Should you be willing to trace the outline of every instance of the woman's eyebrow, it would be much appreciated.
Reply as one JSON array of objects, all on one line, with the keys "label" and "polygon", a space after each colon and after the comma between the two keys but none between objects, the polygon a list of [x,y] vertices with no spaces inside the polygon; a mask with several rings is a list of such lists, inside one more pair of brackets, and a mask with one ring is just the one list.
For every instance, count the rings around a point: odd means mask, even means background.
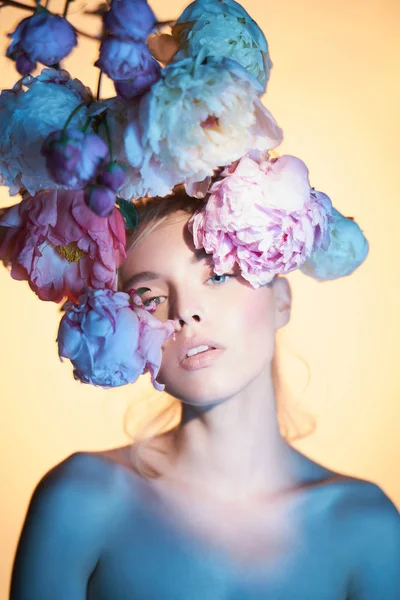
[{"label": "woman's eyebrow", "polygon": [[[163,276],[162,274],[152,271],[142,271],[130,277],[124,285],[124,287],[134,286],[138,281],[151,281],[162,278]],[[204,247],[194,251],[194,256],[189,260],[190,264],[194,264],[206,258],[213,258],[205,251]]]},{"label": "woman's eyebrow", "polygon": [[194,256],[189,260],[190,264],[194,264],[205,258],[212,258],[212,257],[209,253],[208,254],[204,248],[200,248],[200,249],[194,251]]}]

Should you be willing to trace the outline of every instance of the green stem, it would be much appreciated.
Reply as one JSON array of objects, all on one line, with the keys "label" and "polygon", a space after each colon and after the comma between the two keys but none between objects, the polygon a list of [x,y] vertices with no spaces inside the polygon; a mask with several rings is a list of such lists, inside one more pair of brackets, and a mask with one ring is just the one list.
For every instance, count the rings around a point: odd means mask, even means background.
[{"label": "green stem", "polygon": [[80,30],[79,29],[75,27],[75,31],[80,35],[89,39],[93,39],[97,41],[100,41],[101,39],[101,37],[95,36],[92,35]]},{"label": "green stem", "polygon": [[2,0],[1,3],[1,7],[3,7],[7,5],[22,9],[27,10],[31,12],[35,12],[36,8],[36,7],[23,4],[14,0]]},{"label": "green stem", "polygon": [[[0,9],[5,7],[10,6],[18,8],[32,12],[35,12],[36,8],[32,6],[26,5],[22,3],[15,0],[0,0]],[[80,30],[75,27],[76,32],[80,35],[89,39],[93,39],[97,41],[101,41],[101,37],[92,35]],[[45,8],[47,9],[50,0],[46,0]]]},{"label": "green stem", "polygon": [[168,21],[164,21],[156,22],[155,24],[155,28],[157,29],[166,26],[170,25],[174,25],[176,22],[176,20],[169,20]]},{"label": "green stem", "polygon": [[63,13],[63,17],[66,18],[68,11],[69,5],[72,0],[66,0]]},{"label": "green stem", "polygon": [[68,125],[76,113],[84,106],[86,106],[86,104],[87,103],[83,102],[79,104],[78,104],[69,116],[63,128],[63,131],[65,131]]},{"label": "green stem", "polygon": [[110,158],[110,162],[113,162],[113,156],[111,140],[110,132],[109,127],[107,120],[107,115],[105,115],[104,118],[104,125],[106,133],[108,148],[109,146]]},{"label": "green stem", "polygon": [[102,70],[100,70],[98,81],[97,91],[96,98],[98,102],[100,99],[101,82],[102,78]]},{"label": "green stem", "polygon": [[91,120],[94,118],[92,117],[88,117],[84,125],[83,129],[83,133],[87,133],[86,132],[91,122]]}]

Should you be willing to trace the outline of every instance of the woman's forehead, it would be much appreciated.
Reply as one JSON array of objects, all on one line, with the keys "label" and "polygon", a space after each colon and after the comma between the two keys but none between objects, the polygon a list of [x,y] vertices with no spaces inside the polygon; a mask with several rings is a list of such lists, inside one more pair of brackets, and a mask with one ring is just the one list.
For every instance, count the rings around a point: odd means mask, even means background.
[{"label": "woman's forehead", "polygon": [[120,267],[119,272],[125,280],[142,271],[151,271],[162,276],[163,271],[167,271],[177,265],[183,264],[188,266],[195,265],[202,261],[207,261],[210,265],[214,264],[212,253],[208,254],[203,247],[196,248],[191,235],[186,225],[188,219],[186,214],[184,218],[179,218],[165,222],[145,236],[142,240],[127,253],[127,257]]},{"label": "woman's forehead", "polygon": [[186,256],[193,253],[196,249],[194,244],[193,237],[189,230],[187,225],[188,219],[188,214],[184,215],[171,217],[156,226],[148,232],[144,232],[144,235],[128,254],[134,254],[140,261],[150,254],[160,255],[160,257],[165,256],[165,252]]}]

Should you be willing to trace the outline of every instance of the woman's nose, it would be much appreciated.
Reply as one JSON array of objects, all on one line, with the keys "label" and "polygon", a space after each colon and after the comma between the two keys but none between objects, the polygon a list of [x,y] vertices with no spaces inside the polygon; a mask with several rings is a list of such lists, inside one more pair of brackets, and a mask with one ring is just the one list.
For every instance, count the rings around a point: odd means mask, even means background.
[{"label": "woman's nose", "polygon": [[176,298],[175,305],[172,309],[172,318],[177,320],[181,327],[188,325],[194,322],[199,323],[204,320],[204,311],[200,304],[198,294],[196,294],[188,287],[185,292],[179,295],[179,298]]}]

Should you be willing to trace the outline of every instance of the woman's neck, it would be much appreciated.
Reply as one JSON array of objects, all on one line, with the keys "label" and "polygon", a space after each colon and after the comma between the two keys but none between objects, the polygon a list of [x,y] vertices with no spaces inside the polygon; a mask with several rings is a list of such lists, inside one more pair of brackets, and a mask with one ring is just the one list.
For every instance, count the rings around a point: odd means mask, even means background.
[{"label": "woman's neck", "polygon": [[294,479],[294,459],[296,452],[282,437],[278,426],[274,388],[270,372],[266,371],[239,393],[217,404],[205,407],[200,407],[182,403],[182,421],[166,438],[168,447],[164,449],[163,479],[184,484],[187,488],[200,489],[222,499],[240,499],[263,497],[279,492],[282,488],[289,487]]}]

